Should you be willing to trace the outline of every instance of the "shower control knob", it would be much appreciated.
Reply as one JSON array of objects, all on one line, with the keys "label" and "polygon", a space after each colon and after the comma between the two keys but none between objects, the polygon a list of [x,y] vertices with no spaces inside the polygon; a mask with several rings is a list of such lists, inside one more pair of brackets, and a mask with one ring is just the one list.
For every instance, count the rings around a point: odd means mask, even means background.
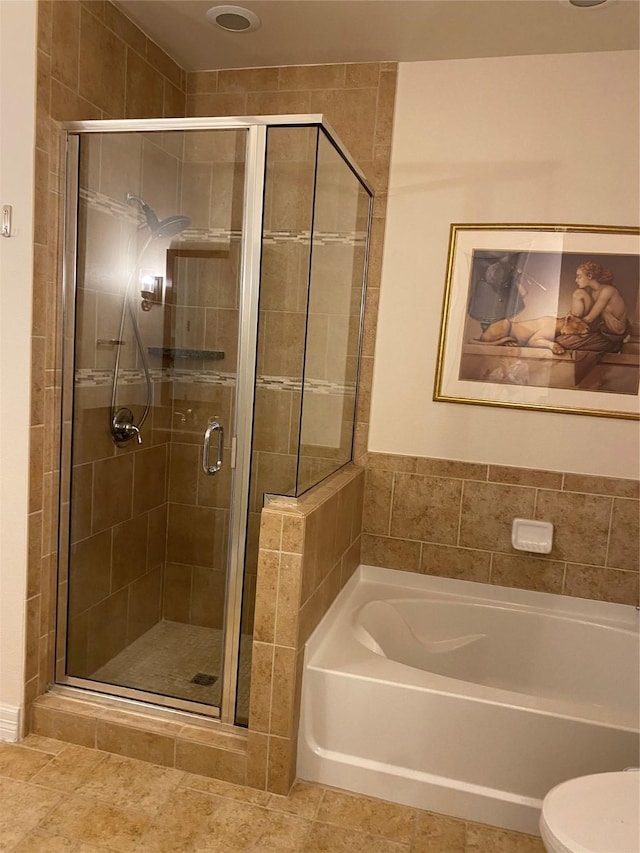
[{"label": "shower control knob", "polygon": [[111,423],[111,429],[114,440],[118,443],[124,443],[135,437],[138,444],[142,445],[142,439],[139,427],[134,422],[134,416],[130,409],[125,407],[118,410],[114,416]]}]

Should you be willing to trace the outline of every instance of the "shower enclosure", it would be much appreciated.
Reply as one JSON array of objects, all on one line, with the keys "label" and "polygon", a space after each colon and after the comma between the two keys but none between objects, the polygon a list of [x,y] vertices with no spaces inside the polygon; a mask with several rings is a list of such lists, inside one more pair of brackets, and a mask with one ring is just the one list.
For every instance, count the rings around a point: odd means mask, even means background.
[{"label": "shower enclosure", "polygon": [[62,484],[56,681],[65,685],[220,718],[226,723],[247,724],[260,513],[265,493],[297,496],[351,460],[371,198],[366,182],[321,115],[248,118],[84,122],[66,125],[67,169],[64,288]]}]

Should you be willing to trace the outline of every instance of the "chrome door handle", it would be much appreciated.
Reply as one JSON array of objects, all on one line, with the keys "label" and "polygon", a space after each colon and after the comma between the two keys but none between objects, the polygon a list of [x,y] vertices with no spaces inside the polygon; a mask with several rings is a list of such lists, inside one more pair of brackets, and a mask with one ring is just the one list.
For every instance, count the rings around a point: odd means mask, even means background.
[{"label": "chrome door handle", "polygon": [[[223,445],[224,431],[222,425],[214,419],[210,419],[204,435],[202,464],[204,472],[209,475],[214,475],[222,468],[223,458]],[[209,464],[210,439],[213,432],[218,432],[217,462],[213,465]]]}]

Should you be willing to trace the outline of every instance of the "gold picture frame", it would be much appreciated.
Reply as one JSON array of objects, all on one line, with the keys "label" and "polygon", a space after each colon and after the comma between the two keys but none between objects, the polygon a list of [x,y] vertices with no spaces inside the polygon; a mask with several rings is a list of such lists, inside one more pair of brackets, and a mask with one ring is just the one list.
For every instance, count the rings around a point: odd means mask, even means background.
[{"label": "gold picture frame", "polygon": [[580,225],[451,224],[445,290],[433,399],[437,401],[640,420],[640,228]]}]

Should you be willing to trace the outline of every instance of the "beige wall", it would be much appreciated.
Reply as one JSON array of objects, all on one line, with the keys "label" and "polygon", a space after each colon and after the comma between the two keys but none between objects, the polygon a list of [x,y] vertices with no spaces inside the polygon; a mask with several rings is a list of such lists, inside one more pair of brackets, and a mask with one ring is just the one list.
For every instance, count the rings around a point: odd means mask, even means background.
[{"label": "beige wall", "polygon": [[2,203],[13,206],[13,233],[10,239],[1,239],[0,276],[0,360],[2,367],[0,386],[0,457],[2,469],[0,481],[0,739],[16,739],[19,727],[18,712],[22,703],[25,617],[24,608],[27,553],[27,492],[28,480],[30,336],[31,332],[31,288],[33,257],[32,228],[33,167],[36,21],[36,4],[32,2],[0,4],[0,77],[2,84],[0,104],[0,196]]},{"label": "beige wall", "polygon": [[377,336],[369,447],[370,451],[628,478],[638,477],[640,444],[637,422],[432,402],[432,397],[450,222],[496,222],[637,225],[639,214],[639,83],[638,52],[625,52],[406,63],[400,65],[394,129],[379,323]]}]

